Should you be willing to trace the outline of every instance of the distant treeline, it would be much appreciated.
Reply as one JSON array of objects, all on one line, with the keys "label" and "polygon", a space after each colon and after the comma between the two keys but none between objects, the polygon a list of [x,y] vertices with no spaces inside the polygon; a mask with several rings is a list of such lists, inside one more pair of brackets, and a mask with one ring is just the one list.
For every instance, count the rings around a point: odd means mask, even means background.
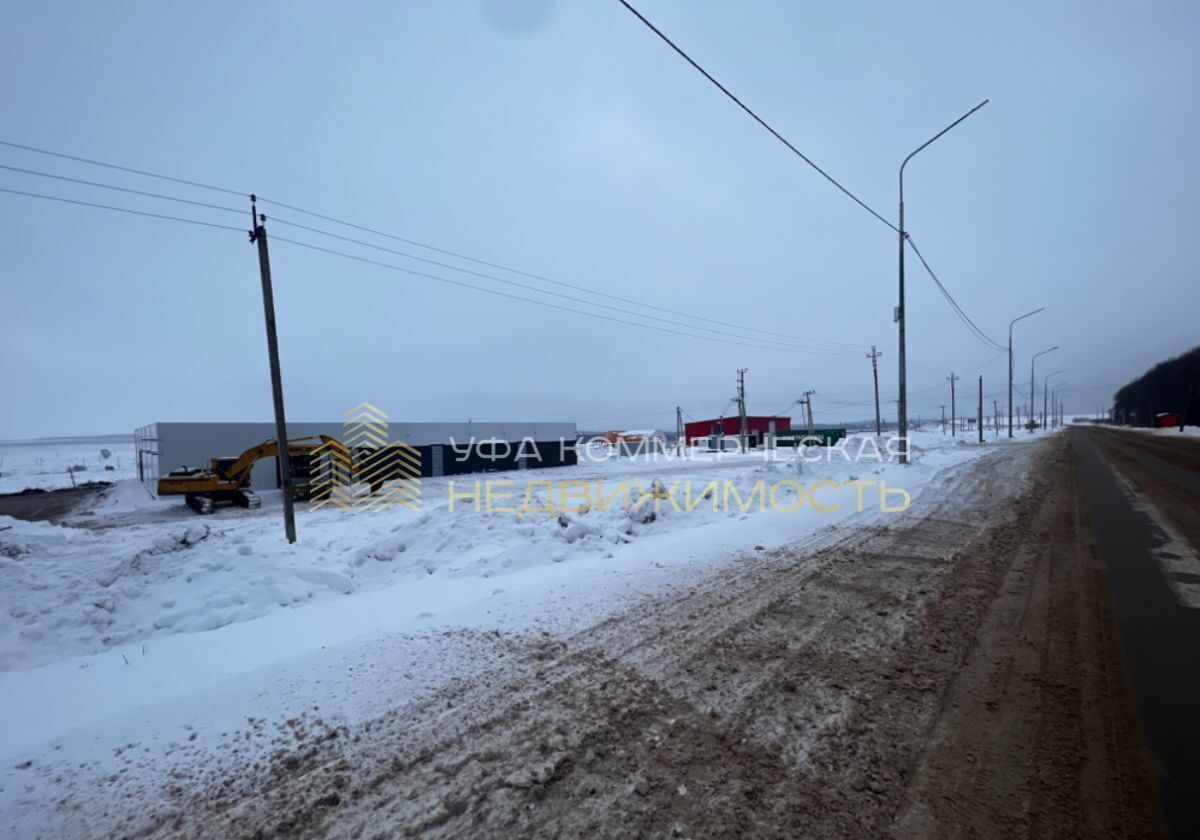
[{"label": "distant treeline", "polygon": [[1166,412],[1180,414],[1187,425],[1200,425],[1200,345],[1184,354],[1159,364],[1137,379],[1118,390],[1114,398],[1114,417],[1116,421],[1143,426],[1153,426],[1156,415]]}]

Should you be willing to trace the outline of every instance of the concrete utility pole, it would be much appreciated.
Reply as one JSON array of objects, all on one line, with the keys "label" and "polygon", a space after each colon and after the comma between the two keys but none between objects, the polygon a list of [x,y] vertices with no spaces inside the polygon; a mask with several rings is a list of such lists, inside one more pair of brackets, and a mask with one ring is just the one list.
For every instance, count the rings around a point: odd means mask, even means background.
[{"label": "concrete utility pole", "polygon": [[811,396],[816,393],[814,390],[808,390],[803,393],[806,406],[806,434],[813,435],[815,430],[813,412],[812,407]]},{"label": "concrete utility pole", "polygon": [[740,448],[743,452],[747,451],[747,446],[748,440],[746,426],[745,381],[745,374],[748,369],[738,369],[738,388],[739,432]]},{"label": "concrete utility pole", "polygon": [[946,424],[945,405],[941,405],[941,429],[943,436],[946,430]]},{"label": "concrete utility pole", "polygon": [[905,275],[904,257],[907,235],[904,225],[904,169],[912,158],[989,102],[985,99],[939,132],[908,155],[903,161],[899,171],[899,221],[898,225],[899,257],[898,273],[899,281],[898,305],[895,310],[895,319],[898,325],[898,386],[899,390],[898,405],[898,433],[900,441],[900,463],[905,464],[910,462],[907,435],[906,346]]},{"label": "concrete utility pole", "polygon": [[1000,432],[1000,414],[997,400],[993,400],[994,406],[994,431],[996,436],[998,437]]},{"label": "concrete utility pole", "polygon": [[983,444],[984,438],[983,391],[982,375],[980,375],[978,379],[978,401],[977,420],[978,442]]},{"label": "concrete utility pole", "polygon": [[[1034,416],[1036,401],[1036,390],[1035,367],[1036,359],[1040,356],[1058,349],[1058,345],[1054,346],[1035,354],[1031,358],[1030,402],[1028,407],[1029,423],[1034,425]],[[1031,435],[1035,429],[1030,428]]]},{"label": "concrete utility pole", "polygon": [[1015,323],[1023,319],[1039,313],[1044,310],[1044,306],[1011,320],[1009,329],[1008,354],[1008,437],[1013,437],[1013,348],[1012,341],[1013,327]]},{"label": "concrete utility pole", "polygon": [[677,453],[682,453],[684,440],[684,430],[682,418],[682,410],[680,406],[676,406],[677,446]]},{"label": "concrete utility pole", "polygon": [[257,243],[264,310],[275,421],[277,449],[277,462],[281,473],[285,534],[289,543],[295,543],[297,538],[294,513],[293,480],[288,449],[288,441],[278,348],[276,324],[267,238],[265,227],[266,216],[257,214],[256,196],[251,195],[253,230],[249,233],[251,243]]},{"label": "concrete utility pole", "polygon": [[877,362],[878,357],[884,354],[878,352],[873,344],[870,353],[865,355],[871,360],[873,374],[874,386],[876,435],[881,437],[881,422],[878,381]]},{"label": "concrete utility pole", "polygon": [[952,372],[948,380],[950,381],[951,389],[951,426],[952,436],[956,436],[956,402],[955,391],[956,375]]}]

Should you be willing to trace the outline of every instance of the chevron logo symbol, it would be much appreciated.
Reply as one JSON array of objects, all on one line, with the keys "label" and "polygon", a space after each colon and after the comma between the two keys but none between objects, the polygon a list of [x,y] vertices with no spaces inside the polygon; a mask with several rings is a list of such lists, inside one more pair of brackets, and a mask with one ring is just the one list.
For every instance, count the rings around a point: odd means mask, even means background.
[{"label": "chevron logo symbol", "polygon": [[354,506],[354,466],[352,458],[345,446],[335,441],[331,441],[322,444],[314,450],[311,456],[310,491],[309,501],[313,510],[329,506],[348,509]]},{"label": "chevron logo symbol", "polygon": [[343,434],[341,440],[328,440],[312,452],[310,480],[310,505],[313,510],[329,507],[350,511],[377,511],[397,504],[418,511],[421,503],[421,452],[406,442],[389,440],[387,412],[369,403],[363,402],[343,414]]},{"label": "chevron logo symbol", "polygon": [[378,510],[397,504],[416,510],[420,508],[421,496],[420,485],[421,459],[419,450],[402,441],[396,441],[363,457],[361,464],[361,480],[368,482],[373,491],[370,497],[360,501],[359,510]]}]

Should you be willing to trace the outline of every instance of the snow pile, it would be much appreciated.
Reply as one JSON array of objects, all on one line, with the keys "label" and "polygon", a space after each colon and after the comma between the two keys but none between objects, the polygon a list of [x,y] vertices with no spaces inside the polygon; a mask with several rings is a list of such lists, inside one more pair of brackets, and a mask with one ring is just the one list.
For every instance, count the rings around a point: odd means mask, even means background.
[{"label": "snow pile", "polygon": [[[451,488],[450,479],[425,479],[419,512],[397,505],[378,511],[298,510],[299,541],[290,547],[281,537],[278,493],[266,493],[261,511],[221,508],[211,517],[197,517],[176,500],[153,500],[136,481],[118,482],[91,507],[60,526],[3,519],[0,529],[0,571],[6,583],[0,598],[0,671],[30,668],[177,634],[199,633],[290,609],[374,591],[427,592],[426,600],[458,604],[479,594],[482,581],[520,576],[521,586],[534,584],[553,566],[625,561],[654,563],[666,554],[728,549],[726,553],[784,544],[830,524],[881,516],[878,490],[846,487],[844,481],[886,481],[914,493],[942,467],[987,451],[965,440],[927,434],[915,448],[917,463],[907,468],[878,459],[887,442],[860,435],[847,448],[850,454],[866,453],[863,461],[810,449],[806,461],[789,452],[779,461],[766,462],[761,454],[722,454],[719,459],[623,458],[557,469],[458,477]],[[563,499],[564,481],[576,485],[574,498]],[[489,484],[494,492],[490,507],[485,500]],[[411,621],[429,613],[423,609],[409,616]]]}]

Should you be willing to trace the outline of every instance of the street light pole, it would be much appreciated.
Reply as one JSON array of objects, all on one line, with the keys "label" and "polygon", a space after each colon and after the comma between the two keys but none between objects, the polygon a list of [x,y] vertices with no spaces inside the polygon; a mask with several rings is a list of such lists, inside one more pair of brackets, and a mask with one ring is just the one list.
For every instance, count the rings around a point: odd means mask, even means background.
[{"label": "street light pole", "polygon": [[[1033,355],[1031,359],[1031,378],[1029,404],[1029,414],[1030,426],[1036,425],[1034,421],[1036,388],[1035,369],[1035,365],[1036,359],[1040,356],[1058,349],[1058,345],[1056,345]],[[1032,434],[1034,430],[1031,426],[1030,432]]]},{"label": "street light pole", "polygon": [[1060,394],[1065,392],[1067,383],[1063,382],[1058,382],[1052,390],[1051,402],[1052,408],[1052,427],[1056,428],[1062,425],[1059,409],[1060,399]]},{"label": "street light pole", "polygon": [[1010,323],[1008,338],[1008,437],[1013,438],[1013,348],[1012,343],[1013,327],[1018,321],[1043,311],[1045,307],[1041,307],[1014,319]]},{"label": "street light pole", "polygon": [[1044,376],[1043,389],[1043,404],[1042,427],[1048,429],[1048,414],[1049,396],[1048,383],[1050,379],[1063,371],[1058,370],[1053,372],[1049,373]]},{"label": "street light pole", "polygon": [[905,268],[904,264],[906,237],[904,218],[904,200],[903,196],[904,170],[907,164],[913,157],[985,105],[990,101],[986,99],[954,121],[908,155],[903,161],[899,171],[899,223],[898,228],[899,262],[898,268],[899,280],[898,305],[896,311],[896,318],[898,325],[898,385],[899,389],[898,406],[898,430],[900,441],[900,462],[906,464],[910,462],[907,435],[906,351],[905,276]]}]

